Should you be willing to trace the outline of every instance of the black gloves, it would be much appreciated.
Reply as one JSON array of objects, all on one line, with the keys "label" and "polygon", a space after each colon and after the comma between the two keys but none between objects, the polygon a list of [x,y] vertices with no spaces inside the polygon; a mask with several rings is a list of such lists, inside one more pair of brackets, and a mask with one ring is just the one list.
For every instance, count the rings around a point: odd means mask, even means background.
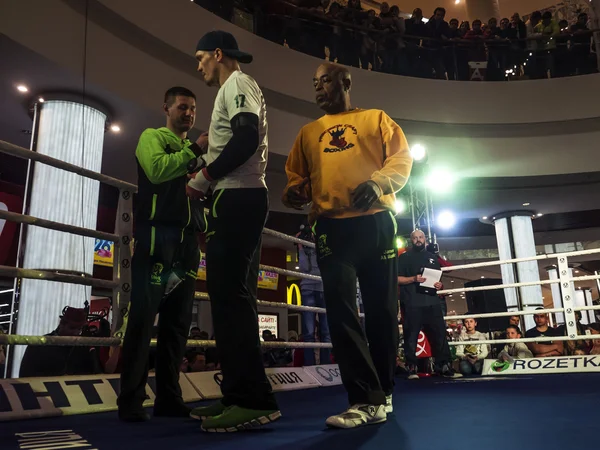
[{"label": "black gloves", "polygon": [[354,191],[351,199],[353,208],[365,212],[369,210],[372,206],[381,196],[382,192],[378,185],[374,181],[370,180],[360,184]]}]

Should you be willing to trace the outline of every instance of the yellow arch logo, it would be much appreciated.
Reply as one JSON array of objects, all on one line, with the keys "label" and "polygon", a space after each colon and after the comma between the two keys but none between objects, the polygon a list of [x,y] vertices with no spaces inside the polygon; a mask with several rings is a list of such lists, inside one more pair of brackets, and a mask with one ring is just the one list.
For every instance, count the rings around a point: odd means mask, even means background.
[{"label": "yellow arch logo", "polygon": [[[300,289],[298,284],[291,284],[291,285],[287,287],[287,304],[296,304],[299,306],[302,304],[301,301],[301,296]],[[296,293],[295,297],[297,301],[294,303],[294,292]]]}]

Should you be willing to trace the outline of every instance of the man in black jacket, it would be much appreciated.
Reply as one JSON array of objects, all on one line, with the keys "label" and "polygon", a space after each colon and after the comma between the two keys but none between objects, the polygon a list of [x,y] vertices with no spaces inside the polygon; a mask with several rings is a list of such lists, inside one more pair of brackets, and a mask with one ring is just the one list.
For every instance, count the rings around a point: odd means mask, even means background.
[{"label": "man in black jacket", "polygon": [[455,373],[451,367],[451,356],[446,336],[446,325],[437,291],[442,288],[442,282],[436,282],[433,289],[422,286],[426,279],[422,275],[425,268],[440,270],[440,266],[437,256],[426,250],[427,242],[424,233],[418,229],[411,233],[412,249],[399,256],[398,263],[398,282],[400,289],[400,299],[403,322],[404,348],[407,365],[409,369],[409,379],[418,379],[416,366],[418,362],[416,354],[419,332],[423,329],[430,342],[433,354],[435,358],[437,371],[446,377],[454,377]]},{"label": "man in black jacket", "polygon": [[[156,359],[156,399],[154,405],[154,416],[188,417],[190,409],[183,403],[179,381],[179,369],[184,353],[190,324],[196,277],[200,258],[196,232],[205,230],[203,206],[201,202],[195,203],[187,198],[186,191],[188,169],[195,168],[203,150],[199,145],[187,139],[187,132],[194,126],[196,109],[194,93],[182,87],[173,87],[166,92],[163,107],[167,120],[166,127],[145,130],[140,137],[136,152],[138,171],[138,190],[135,217],[135,249],[132,261],[132,284],[130,308],[122,352],[123,370],[121,376],[121,389],[118,401],[120,419],[129,422],[144,421],[150,419],[142,406],[146,396],[145,390],[148,372],[149,346],[156,314],[159,313]],[[207,141],[204,136],[199,139],[201,143]]]}]

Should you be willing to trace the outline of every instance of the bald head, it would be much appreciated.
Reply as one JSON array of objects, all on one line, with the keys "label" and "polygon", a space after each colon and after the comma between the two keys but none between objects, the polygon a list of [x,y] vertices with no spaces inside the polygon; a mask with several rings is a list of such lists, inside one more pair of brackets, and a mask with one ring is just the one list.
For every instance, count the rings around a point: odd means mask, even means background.
[{"label": "bald head", "polygon": [[313,85],[315,89],[316,101],[319,107],[329,114],[335,114],[346,111],[351,109],[350,103],[351,75],[349,69],[340,65],[329,63],[324,63],[318,67],[313,80]]},{"label": "bald head", "polygon": [[416,230],[412,232],[410,236],[413,248],[416,251],[421,251],[425,248],[426,242],[426,238],[424,233],[420,230]]}]

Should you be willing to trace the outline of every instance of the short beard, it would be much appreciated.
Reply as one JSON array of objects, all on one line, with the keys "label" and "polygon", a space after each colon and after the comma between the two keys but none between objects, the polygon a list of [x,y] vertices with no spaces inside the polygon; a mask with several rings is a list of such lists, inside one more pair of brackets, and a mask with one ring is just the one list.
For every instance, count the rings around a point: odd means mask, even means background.
[{"label": "short beard", "polygon": [[415,245],[417,244],[413,245],[413,251],[420,252],[424,250],[425,249],[425,245],[424,244],[420,245]]}]

